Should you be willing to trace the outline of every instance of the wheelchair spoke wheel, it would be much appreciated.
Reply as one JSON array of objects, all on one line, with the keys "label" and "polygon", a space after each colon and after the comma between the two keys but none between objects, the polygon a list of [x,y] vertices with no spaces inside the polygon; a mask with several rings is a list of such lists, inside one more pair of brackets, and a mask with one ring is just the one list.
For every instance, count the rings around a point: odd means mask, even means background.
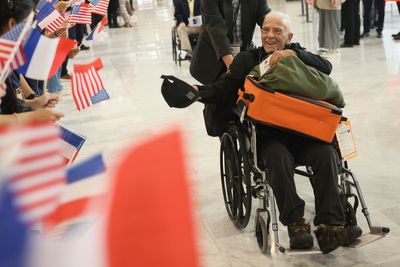
[{"label": "wheelchair spoke wheel", "polygon": [[221,140],[220,162],[221,170],[221,181],[224,200],[228,215],[237,228],[243,228],[247,226],[250,217],[252,196],[251,194],[250,173],[248,164],[247,153],[245,147],[244,138],[240,133],[237,127],[233,125],[228,133],[224,134]]}]

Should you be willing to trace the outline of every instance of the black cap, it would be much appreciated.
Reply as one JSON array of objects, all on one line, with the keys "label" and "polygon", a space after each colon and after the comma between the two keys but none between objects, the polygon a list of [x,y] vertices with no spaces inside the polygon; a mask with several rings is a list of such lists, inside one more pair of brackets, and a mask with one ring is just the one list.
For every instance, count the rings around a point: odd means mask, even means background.
[{"label": "black cap", "polygon": [[165,100],[170,107],[180,108],[184,108],[190,105],[198,99],[199,95],[198,91],[193,88],[192,86],[181,80],[173,76],[162,75],[161,78],[164,79],[161,89],[161,92]]}]

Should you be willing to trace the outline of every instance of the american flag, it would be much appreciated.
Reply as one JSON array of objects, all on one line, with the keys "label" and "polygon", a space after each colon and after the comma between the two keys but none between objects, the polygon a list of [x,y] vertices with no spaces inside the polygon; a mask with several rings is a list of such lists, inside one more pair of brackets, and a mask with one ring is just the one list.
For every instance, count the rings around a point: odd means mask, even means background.
[{"label": "american flag", "polygon": [[[0,71],[4,70],[5,65],[17,43],[18,39],[20,36],[25,26],[25,22],[21,22],[15,27],[10,31],[1,36],[0,37]],[[25,64],[26,60],[22,44],[17,51],[10,65],[11,69],[15,69]]]},{"label": "american flag", "polygon": [[58,206],[60,195],[66,183],[66,178],[64,162],[61,153],[61,141],[58,128],[54,125],[50,124],[37,124],[24,126],[10,133],[18,138],[20,144],[20,148],[15,159],[10,165],[6,173],[9,180],[9,185],[14,198],[15,205],[19,211],[22,220],[28,224],[32,224],[36,222],[53,211]]},{"label": "american flag", "polygon": [[109,0],[94,0],[90,2],[90,4],[93,8],[92,13],[97,14],[104,16],[107,14],[108,4],[109,6]]},{"label": "american flag", "polygon": [[80,4],[77,1],[73,7],[73,8],[69,18],[69,21],[74,23],[81,24],[91,24],[92,19],[92,15],[91,15],[93,7],[88,4],[84,3]]},{"label": "american flag", "polygon": [[[83,72],[76,72],[71,74],[72,94],[73,98],[78,110],[81,110],[92,105],[98,103],[100,98],[105,98],[104,91],[97,99],[95,96],[99,94],[103,90],[105,91],[103,84],[99,75],[97,71],[93,65],[87,71]],[[107,96],[109,95],[105,92]],[[104,99],[100,101],[107,100]],[[95,97],[94,99],[91,98]]]},{"label": "american flag", "polygon": [[59,12],[55,9],[51,3],[46,3],[46,5],[41,9],[36,18],[38,26],[41,30],[46,29],[52,33],[56,31],[62,24],[65,20],[65,18],[59,14]]},{"label": "american flag", "polygon": [[38,11],[42,11],[41,10],[47,3],[51,3],[53,5],[59,0],[48,0],[50,1],[45,0],[41,0],[37,3],[36,8]]}]

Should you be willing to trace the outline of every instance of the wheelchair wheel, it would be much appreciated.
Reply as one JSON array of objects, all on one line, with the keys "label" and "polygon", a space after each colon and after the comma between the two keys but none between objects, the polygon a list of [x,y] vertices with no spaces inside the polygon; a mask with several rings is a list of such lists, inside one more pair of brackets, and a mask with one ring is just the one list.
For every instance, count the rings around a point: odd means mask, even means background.
[{"label": "wheelchair wheel", "polygon": [[244,140],[244,136],[240,133],[237,126],[232,125],[229,131],[223,135],[221,139],[220,160],[221,182],[225,206],[229,217],[236,227],[241,229],[246,227],[249,221],[251,209],[251,204],[252,200],[250,178],[250,174]]},{"label": "wheelchair wheel", "polygon": [[176,27],[172,27],[171,30],[172,49],[172,54],[173,60],[175,63],[176,65],[177,61],[177,51],[176,34]]},{"label": "wheelchair wheel", "polygon": [[[267,210],[265,211],[257,214],[256,223],[256,229],[255,234],[260,251],[264,254],[267,254],[269,250],[269,230],[270,216],[268,211]],[[263,215],[262,216],[263,212],[266,215],[267,219],[266,221]]]},{"label": "wheelchair wheel", "polygon": [[346,200],[344,207],[344,211],[345,219],[344,227],[349,228],[354,227],[352,226],[357,226],[357,222],[356,213],[353,207],[350,203],[350,202]]}]

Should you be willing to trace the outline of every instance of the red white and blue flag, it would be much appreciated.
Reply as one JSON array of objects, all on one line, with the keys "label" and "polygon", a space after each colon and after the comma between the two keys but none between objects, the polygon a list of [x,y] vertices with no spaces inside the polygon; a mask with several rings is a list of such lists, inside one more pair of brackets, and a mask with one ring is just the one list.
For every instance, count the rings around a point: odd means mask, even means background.
[{"label": "red white and blue flag", "polygon": [[36,18],[37,22],[37,26],[42,30],[45,29],[51,32],[52,33],[58,29],[62,24],[65,20],[65,18],[56,10],[55,9],[51,3],[46,3],[44,7],[41,9]]},{"label": "red white and blue flag", "polygon": [[64,166],[73,163],[76,158],[79,152],[86,140],[86,137],[74,132],[71,130],[63,126],[59,125],[60,131],[60,137],[62,141],[62,154],[64,162]]},{"label": "red white and blue flag", "polygon": [[[12,55],[12,51],[16,48],[18,40],[25,26],[25,21],[20,23],[10,31],[1,36],[0,37],[0,71],[4,70],[5,65]],[[24,64],[25,64],[26,60],[24,51],[20,44],[12,60],[10,65],[11,69],[16,69]]]},{"label": "red white and blue flag", "polygon": [[96,39],[97,37],[101,32],[104,28],[104,27],[108,22],[107,18],[103,18],[95,27],[86,38],[86,41],[91,41]]},{"label": "red white and blue flag", "polygon": [[55,125],[49,124],[35,124],[22,127],[9,132],[19,140],[20,146],[16,157],[6,170],[5,175],[10,192],[13,194],[14,204],[19,212],[19,215],[23,222],[31,225],[55,210],[58,205],[61,193],[66,183],[65,165],[61,153],[61,141],[59,137],[59,130]]},{"label": "red white and blue flag", "polygon": [[92,11],[93,7],[89,4],[76,2],[73,7],[73,8],[69,17],[69,21],[74,23],[81,24],[91,24],[92,22]]},{"label": "red white and blue flag", "polygon": [[81,72],[77,72],[75,69],[75,72],[71,74],[72,94],[76,106],[79,111],[88,107],[94,104],[110,99],[109,95],[106,91],[99,74],[95,67],[91,66],[90,68]]},{"label": "red white and blue flag", "polygon": [[41,35],[38,30],[34,29],[31,34],[24,47],[24,50],[27,61],[27,63],[18,69],[18,72],[29,78],[40,80],[46,80],[54,75],[61,66],[72,47],[76,46],[76,41],[65,38],[57,38],[51,39]]},{"label": "red white and blue flag", "polygon": [[92,13],[104,16],[107,14],[108,4],[109,6],[109,0],[94,0],[90,2],[90,4],[93,8]]},{"label": "red white and blue flag", "polygon": [[39,1],[36,6],[36,8],[38,11],[42,11],[41,10],[47,3],[51,3],[53,5],[59,0],[39,0]]}]

